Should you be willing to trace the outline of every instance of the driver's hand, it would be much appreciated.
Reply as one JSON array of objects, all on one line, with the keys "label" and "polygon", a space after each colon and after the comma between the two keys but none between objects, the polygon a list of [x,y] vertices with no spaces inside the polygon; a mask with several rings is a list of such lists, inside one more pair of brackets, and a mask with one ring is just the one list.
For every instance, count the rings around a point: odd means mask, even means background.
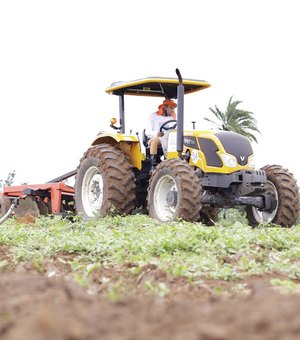
[{"label": "driver's hand", "polygon": [[157,135],[157,137],[161,137],[165,134],[162,132],[158,132]]}]

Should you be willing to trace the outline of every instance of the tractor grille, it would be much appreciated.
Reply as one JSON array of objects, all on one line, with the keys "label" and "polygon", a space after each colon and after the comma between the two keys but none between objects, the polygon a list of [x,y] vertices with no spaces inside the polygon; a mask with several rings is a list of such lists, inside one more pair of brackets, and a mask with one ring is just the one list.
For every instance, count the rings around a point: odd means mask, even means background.
[{"label": "tractor grille", "polygon": [[217,145],[215,144],[213,140],[208,139],[199,137],[198,139],[199,141],[200,147],[204,154],[205,154],[206,162],[207,166],[222,167],[223,164],[220,158],[217,153],[218,149]]},{"label": "tractor grille", "polygon": [[233,132],[223,131],[221,132],[215,133],[215,134],[218,138],[222,144],[226,152],[236,157],[239,165],[243,166],[248,163],[248,159],[253,153],[253,151],[250,143],[248,139],[245,137]]}]

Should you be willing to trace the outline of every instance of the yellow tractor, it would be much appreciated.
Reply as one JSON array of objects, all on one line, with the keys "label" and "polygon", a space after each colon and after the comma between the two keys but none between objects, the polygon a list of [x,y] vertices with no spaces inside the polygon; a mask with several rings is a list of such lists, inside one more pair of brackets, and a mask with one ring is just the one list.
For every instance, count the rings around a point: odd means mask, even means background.
[{"label": "yellow tractor", "polygon": [[[83,156],[78,167],[75,186],[75,204],[77,213],[88,217],[108,215],[112,213],[131,214],[136,208],[143,207],[151,217],[163,222],[179,219],[190,221],[201,221],[209,225],[216,221],[220,208],[246,206],[247,216],[250,224],[273,223],[288,227],[296,223],[299,212],[299,190],[295,179],[289,171],[278,165],[268,165],[259,170],[255,169],[253,150],[247,138],[234,132],[224,131],[184,131],[184,96],[210,87],[208,82],[200,80],[182,79],[180,72],[176,68],[177,78],[160,78],[154,77],[125,82],[114,83],[106,89],[107,93],[119,96],[119,118],[120,126],[116,126],[116,121],[111,121],[111,126],[114,130],[110,133],[99,133]],[[161,97],[167,99],[177,99],[177,121],[172,120],[162,125],[161,130],[168,133],[167,148],[160,153],[154,169],[150,158],[148,142],[145,134],[140,142],[138,135],[125,134],[125,112],[124,97],[127,95]],[[142,152],[142,142],[145,146],[145,152]]]}]

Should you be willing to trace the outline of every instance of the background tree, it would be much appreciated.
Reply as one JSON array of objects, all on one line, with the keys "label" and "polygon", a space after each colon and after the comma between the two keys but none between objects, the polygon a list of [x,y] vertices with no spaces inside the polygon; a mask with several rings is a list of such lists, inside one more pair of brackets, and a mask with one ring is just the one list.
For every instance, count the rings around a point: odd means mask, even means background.
[{"label": "background tree", "polygon": [[16,173],[16,172],[14,169],[13,171],[9,173],[6,180],[4,180],[4,185],[7,186],[11,186],[13,183]]},{"label": "background tree", "polygon": [[216,105],[214,109],[209,106],[209,109],[214,115],[217,118],[218,122],[216,122],[208,118],[203,118],[207,121],[212,123],[217,126],[220,130],[231,131],[238,133],[245,136],[251,140],[257,142],[257,140],[254,134],[256,132],[260,133],[257,127],[257,122],[254,117],[254,113],[246,110],[238,109],[237,106],[243,101],[233,101],[233,97],[231,96],[229,101],[225,112],[222,112]]}]

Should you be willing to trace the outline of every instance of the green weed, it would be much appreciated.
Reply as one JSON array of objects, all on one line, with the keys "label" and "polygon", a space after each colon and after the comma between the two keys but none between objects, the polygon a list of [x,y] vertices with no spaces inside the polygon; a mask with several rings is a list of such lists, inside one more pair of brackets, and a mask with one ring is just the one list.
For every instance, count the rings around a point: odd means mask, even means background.
[{"label": "green weed", "polygon": [[91,273],[100,266],[121,265],[127,263],[133,263],[137,265],[131,271],[137,274],[142,266],[151,263],[174,276],[184,276],[192,280],[203,278],[213,278],[227,280],[232,280],[250,275],[275,271],[280,272],[291,278],[300,279],[300,225],[288,229],[273,226],[254,228],[249,227],[243,220],[228,221],[222,219],[215,227],[207,227],[199,223],[192,223],[181,221],[166,223],[160,223],[144,215],[122,216],[116,216],[86,220],[76,216],[73,223],[66,219],[58,217],[42,217],[38,219],[33,227],[16,224],[13,218],[8,220],[0,227],[0,244],[9,246],[12,259],[16,264],[25,261],[33,261],[38,271],[42,270],[41,265],[43,259],[62,254],[72,254],[73,259],[70,263],[73,271],[88,279]]}]

